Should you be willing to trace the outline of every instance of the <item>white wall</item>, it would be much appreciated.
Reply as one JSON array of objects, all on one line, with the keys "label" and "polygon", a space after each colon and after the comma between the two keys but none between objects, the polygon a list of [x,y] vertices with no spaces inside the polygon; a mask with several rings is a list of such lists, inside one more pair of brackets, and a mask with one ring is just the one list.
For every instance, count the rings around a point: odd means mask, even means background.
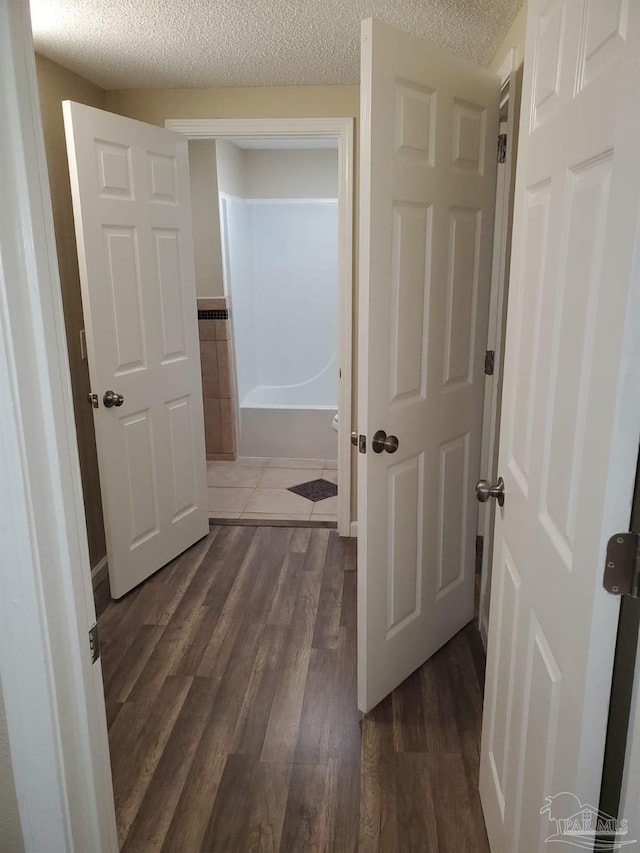
[{"label": "white wall", "polygon": [[337,198],[338,186],[338,149],[243,149],[228,140],[217,140],[215,144],[217,155],[217,178],[220,192],[242,198]]},{"label": "white wall", "polygon": [[245,197],[244,182],[244,152],[236,145],[226,140],[216,140],[216,147],[217,171],[218,187],[220,192],[241,198]]},{"label": "white wall", "polygon": [[239,401],[258,383],[258,365],[257,334],[258,322],[251,271],[251,259],[252,253],[250,208],[244,200],[231,195],[221,197],[220,211],[224,237],[223,258],[226,287],[230,305],[233,335],[234,358],[238,396]]},{"label": "white wall", "polygon": [[8,739],[7,724],[2,693],[2,687],[0,682],[0,850],[9,853],[21,853],[24,849],[15,788],[14,783],[13,770]]},{"label": "white wall", "polygon": [[337,198],[338,190],[338,154],[337,149],[245,150],[243,153],[245,197],[250,198]]},{"label": "white wall", "polygon": [[196,292],[198,297],[215,297],[224,295],[220,234],[220,226],[217,201],[218,193],[218,184],[216,160],[216,140],[189,140],[189,161],[195,273],[196,281]]}]

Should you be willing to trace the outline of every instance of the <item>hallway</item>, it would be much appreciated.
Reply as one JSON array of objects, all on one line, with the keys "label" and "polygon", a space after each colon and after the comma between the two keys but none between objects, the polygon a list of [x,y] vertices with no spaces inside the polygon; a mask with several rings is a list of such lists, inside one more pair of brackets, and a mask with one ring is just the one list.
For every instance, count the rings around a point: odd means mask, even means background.
[{"label": "hallway", "polygon": [[119,841],[123,851],[304,851],[488,851],[477,787],[482,702],[481,686],[484,657],[475,626],[468,626],[361,721],[356,706],[356,583],[355,540],[341,540],[332,529],[212,526],[211,534],[121,601],[108,602],[99,619]]}]

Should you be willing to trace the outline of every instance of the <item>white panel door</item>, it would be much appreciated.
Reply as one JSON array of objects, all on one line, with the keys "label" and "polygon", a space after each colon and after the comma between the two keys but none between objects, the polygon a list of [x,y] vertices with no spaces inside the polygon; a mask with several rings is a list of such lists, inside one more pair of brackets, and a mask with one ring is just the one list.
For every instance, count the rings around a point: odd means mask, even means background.
[{"label": "white panel door", "polygon": [[633,267],[640,209],[639,132],[640,4],[632,0],[530,0],[517,174],[499,462],[507,499],[496,520],[480,779],[480,790],[493,853],[542,851],[558,827],[555,818],[569,817],[560,801],[542,812],[546,798],[565,791],[576,795],[583,804],[598,807],[598,803],[619,601],[602,590],[606,543],[612,533],[628,529],[640,425],[640,293],[637,263]]},{"label": "white panel door", "polygon": [[[367,20],[362,31],[359,409],[358,426],[367,443],[366,454],[359,454],[358,705],[367,712],[473,618],[475,543],[477,515],[474,487],[479,473],[484,357],[488,314],[495,191],[499,77],[375,20]],[[375,452],[373,438],[378,429],[399,440],[396,453]]]},{"label": "white panel door", "polygon": [[[106,534],[111,593],[117,599],[208,532],[205,449],[189,189],[187,141],[182,135],[72,102],[63,103],[70,168],[91,386],[99,401],[94,416]],[[108,408],[103,396],[110,390],[124,398]]]}]

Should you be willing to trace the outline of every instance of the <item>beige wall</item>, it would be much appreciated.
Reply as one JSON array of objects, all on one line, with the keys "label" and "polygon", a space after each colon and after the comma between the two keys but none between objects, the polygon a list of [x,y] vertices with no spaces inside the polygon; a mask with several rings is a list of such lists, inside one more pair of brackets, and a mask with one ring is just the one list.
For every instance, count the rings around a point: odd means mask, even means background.
[{"label": "beige wall", "polygon": [[517,52],[517,66],[522,65],[524,59],[526,30],[527,4],[526,0],[523,5],[502,43],[496,52],[488,68],[493,71],[498,71],[508,53],[512,48],[516,48]]},{"label": "beige wall", "polygon": [[0,682],[0,850],[10,853],[21,853],[24,849],[13,774],[13,769],[8,739],[7,724],[1,686]]},{"label": "beige wall", "polygon": [[224,295],[218,204],[218,184],[215,140],[189,140],[189,161],[191,192],[193,243],[197,297],[215,297]]},{"label": "beige wall", "polygon": [[290,86],[286,87],[258,87],[194,89],[168,89],[116,90],[106,93],[105,109],[155,124],[162,125],[166,118],[266,118],[342,116],[357,116],[359,112],[359,86]]},{"label": "beige wall", "polygon": [[249,198],[337,198],[338,158],[337,149],[305,149],[277,150],[265,149],[255,150],[251,149],[244,152],[245,195]]},{"label": "beige wall", "polygon": [[104,109],[105,92],[82,78],[37,54],[36,59],[43,126],[49,173],[58,259],[62,291],[82,478],[91,564],[96,565],[104,556],[106,551],[98,472],[92,409],[86,401],[90,389],[87,362],[80,357],[80,332],[84,327],[71,197],[61,103],[68,99]]}]

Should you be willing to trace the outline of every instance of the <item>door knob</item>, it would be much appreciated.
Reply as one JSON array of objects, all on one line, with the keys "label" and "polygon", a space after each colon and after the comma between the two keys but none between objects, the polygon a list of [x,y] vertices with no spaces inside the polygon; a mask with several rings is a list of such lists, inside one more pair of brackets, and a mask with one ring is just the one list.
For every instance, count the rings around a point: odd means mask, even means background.
[{"label": "door knob", "polygon": [[497,482],[495,485],[491,485],[487,480],[482,479],[477,482],[476,489],[476,496],[478,501],[482,503],[486,502],[491,497],[496,498],[500,507],[504,506],[504,482],[502,477],[499,477]]},{"label": "door knob", "polygon": [[384,430],[379,430],[374,434],[371,445],[374,453],[380,453],[384,451],[391,454],[397,451],[399,444],[398,438],[392,435],[388,436]]},{"label": "door knob", "polygon": [[106,408],[117,407],[122,406],[124,402],[124,398],[122,395],[111,390],[107,390],[103,397],[103,403]]}]

